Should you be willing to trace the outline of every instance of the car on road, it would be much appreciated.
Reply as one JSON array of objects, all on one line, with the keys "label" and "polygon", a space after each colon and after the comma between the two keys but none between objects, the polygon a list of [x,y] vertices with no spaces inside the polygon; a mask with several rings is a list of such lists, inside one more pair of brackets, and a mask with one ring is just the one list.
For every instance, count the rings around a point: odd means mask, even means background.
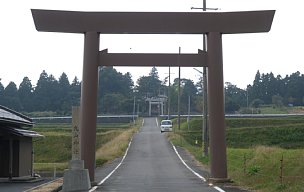
[{"label": "car on road", "polygon": [[168,132],[172,131],[173,124],[171,120],[162,120],[160,124],[161,133],[164,132]]}]

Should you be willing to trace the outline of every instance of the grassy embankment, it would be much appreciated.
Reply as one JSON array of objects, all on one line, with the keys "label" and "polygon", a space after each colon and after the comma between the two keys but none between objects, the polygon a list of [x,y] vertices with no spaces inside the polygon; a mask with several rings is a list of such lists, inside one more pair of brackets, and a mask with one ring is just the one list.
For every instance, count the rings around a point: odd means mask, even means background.
[{"label": "grassy embankment", "polygon": [[[33,130],[43,134],[46,138],[34,140],[34,148],[35,154],[34,169],[36,172],[43,171],[53,171],[55,167],[57,171],[62,171],[68,167],[68,163],[71,158],[71,149],[72,145],[71,132],[71,124],[37,124]],[[96,165],[100,166],[106,162],[114,159],[122,155],[127,147],[130,140],[132,136],[138,129],[140,125],[139,119],[135,125],[126,123],[122,124],[104,124],[98,125],[97,129],[96,140]]]},{"label": "grassy embankment", "polygon": [[[267,192],[276,191],[304,191],[304,117],[291,117],[289,118],[274,118],[248,119],[240,118],[226,119],[227,146],[228,172],[229,176],[236,184],[247,187],[250,189]],[[168,135],[174,144],[183,146],[191,153],[202,163],[208,165],[210,160],[207,158],[202,158],[201,135],[202,119],[192,119],[190,131],[187,130],[187,121],[182,121],[180,132],[176,128],[176,134],[172,133]]]}]

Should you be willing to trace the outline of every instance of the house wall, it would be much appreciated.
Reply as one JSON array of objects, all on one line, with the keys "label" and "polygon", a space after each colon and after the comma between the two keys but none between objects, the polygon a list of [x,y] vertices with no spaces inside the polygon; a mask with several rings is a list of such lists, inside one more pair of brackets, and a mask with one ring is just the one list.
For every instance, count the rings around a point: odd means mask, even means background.
[{"label": "house wall", "polygon": [[11,176],[15,177],[19,177],[19,162],[20,158],[19,157],[20,147],[20,143],[18,138],[14,138],[12,143],[13,147],[13,155],[12,164],[13,162],[12,167],[13,175]]},{"label": "house wall", "polygon": [[29,176],[31,175],[32,165],[32,138],[22,138],[20,141],[19,150],[19,176]]},{"label": "house wall", "polygon": [[4,140],[4,138],[2,137],[0,137],[0,177],[9,177],[9,167],[8,169],[9,161],[9,140]]},{"label": "house wall", "polygon": [[[12,176],[15,177],[29,176],[31,175],[32,165],[32,138],[25,138],[20,137],[16,138],[13,138],[12,147],[13,147],[12,172]],[[9,170],[10,146],[10,142],[9,138],[1,137],[0,138],[0,178],[6,177],[10,177]]]}]

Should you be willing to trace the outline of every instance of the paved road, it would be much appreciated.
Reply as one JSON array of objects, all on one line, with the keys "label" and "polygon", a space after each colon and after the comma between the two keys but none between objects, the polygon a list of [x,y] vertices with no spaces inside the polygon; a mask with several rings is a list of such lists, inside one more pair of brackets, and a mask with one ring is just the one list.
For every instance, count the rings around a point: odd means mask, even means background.
[{"label": "paved road", "polygon": [[172,191],[177,192],[177,191],[206,192],[216,192],[217,190],[205,183],[186,168],[182,163],[174,151],[171,144],[167,140],[164,134],[161,134],[158,126],[157,128],[156,118],[145,118],[143,126],[139,132],[134,137],[126,157],[120,167],[101,185],[95,191],[124,191],[141,192],[146,191],[161,192],[165,191],[168,192]]},{"label": "paved road", "polygon": [[0,192],[23,192],[38,186],[50,181],[50,179],[46,179],[38,182],[28,183],[10,183],[0,182]]}]

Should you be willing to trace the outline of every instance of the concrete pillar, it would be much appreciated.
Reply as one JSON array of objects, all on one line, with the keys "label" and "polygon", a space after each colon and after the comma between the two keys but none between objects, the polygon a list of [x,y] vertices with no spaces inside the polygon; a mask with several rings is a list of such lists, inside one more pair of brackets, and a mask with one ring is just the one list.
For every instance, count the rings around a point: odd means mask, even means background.
[{"label": "concrete pillar", "polygon": [[165,114],[164,113],[164,103],[165,102],[161,101],[161,115]]},{"label": "concrete pillar", "polygon": [[210,32],[207,37],[208,39],[208,46],[207,50],[208,58],[208,106],[209,116],[210,138],[210,151],[211,173],[211,180],[218,181],[227,180],[227,161],[226,150],[225,127],[224,97],[223,63],[222,48],[222,37],[221,33],[217,32]]},{"label": "concrete pillar", "polygon": [[151,104],[152,106],[151,102],[151,98],[149,101],[149,116],[151,116]]},{"label": "concrete pillar", "polygon": [[99,50],[99,34],[96,32],[85,32],[84,49],[83,74],[81,93],[81,101],[80,128],[81,138],[80,142],[81,148],[81,159],[84,160],[84,168],[89,170],[89,174],[91,182],[93,182],[95,178],[94,176],[95,162],[95,154],[96,132],[97,110],[97,101],[98,79],[98,66],[99,62],[98,58]]}]

